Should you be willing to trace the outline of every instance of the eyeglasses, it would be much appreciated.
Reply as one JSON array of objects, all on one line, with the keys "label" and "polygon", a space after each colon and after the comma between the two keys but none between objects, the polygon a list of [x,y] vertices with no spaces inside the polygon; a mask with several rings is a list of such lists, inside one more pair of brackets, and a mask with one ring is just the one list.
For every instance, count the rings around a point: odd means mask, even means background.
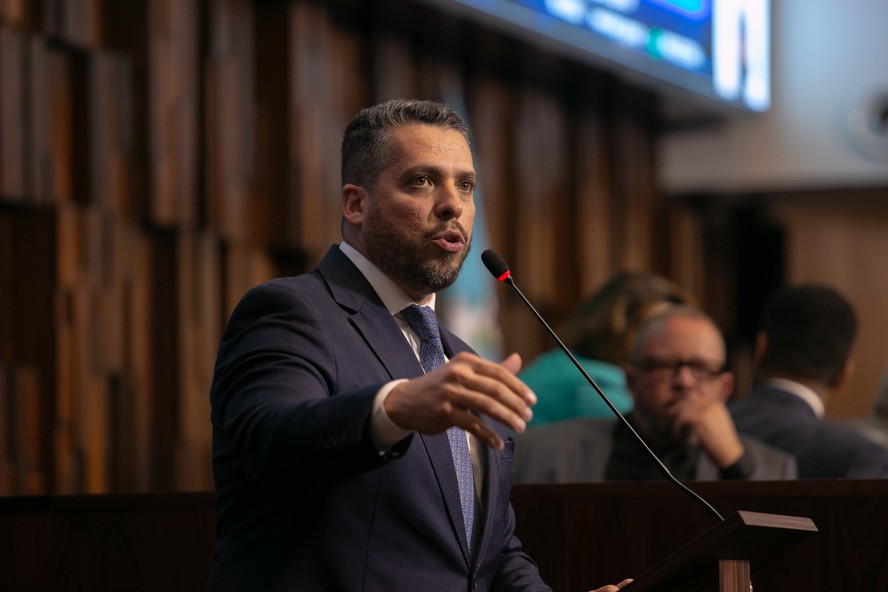
[{"label": "eyeglasses", "polygon": [[665,376],[673,377],[680,371],[682,367],[687,367],[691,372],[694,378],[698,380],[711,380],[722,374],[727,370],[723,363],[716,363],[703,360],[687,360],[667,359],[649,358],[642,361],[638,366],[643,370],[650,373]]}]

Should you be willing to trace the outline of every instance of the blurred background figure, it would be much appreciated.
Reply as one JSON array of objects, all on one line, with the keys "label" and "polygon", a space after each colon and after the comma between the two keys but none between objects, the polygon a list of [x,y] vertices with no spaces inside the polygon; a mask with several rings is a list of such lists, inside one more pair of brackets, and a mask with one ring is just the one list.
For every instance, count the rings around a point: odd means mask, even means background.
[{"label": "blurred background figure", "polygon": [[[636,404],[626,419],[676,478],[686,480],[757,479],[793,479],[797,474],[795,460],[790,455],[750,438],[739,436],[725,405],[733,390],[733,374],[725,369],[725,343],[720,331],[708,315],[696,307],[672,306],[639,327],[625,375]],[[614,418],[582,418],[529,429],[518,437],[513,467],[513,478],[516,483],[609,481],[616,480],[656,480],[666,478],[649,454],[625,425]]]},{"label": "blurred background figure", "polygon": [[862,418],[856,419],[848,420],[849,425],[860,431],[869,438],[874,440],[884,446],[888,447],[888,368],[887,366],[877,391],[874,406],[870,414]]},{"label": "blurred background figure", "polygon": [[803,284],[778,289],[766,303],[756,345],[756,385],[748,396],[729,405],[739,432],[756,437],[796,456],[800,478],[888,478],[888,448],[878,444],[843,422],[825,420],[825,409],[830,399],[842,390],[853,372],[854,364],[852,350],[857,335],[858,321],[854,308],[840,293],[827,285]]},{"label": "blurred background figure", "polygon": [[[560,326],[559,335],[586,371],[605,393],[619,411],[628,412],[633,406],[631,395],[627,390],[624,369],[635,332],[644,321],[668,306],[677,304],[696,305],[696,298],[666,278],[644,271],[624,271],[616,274],[582,302]],[[542,354],[524,369],[520,376],[536,393],[539,400],[534,409],[534,416],[529,425],[541,425],[581,417],[612,417],[611,411],[559,347]]]}]

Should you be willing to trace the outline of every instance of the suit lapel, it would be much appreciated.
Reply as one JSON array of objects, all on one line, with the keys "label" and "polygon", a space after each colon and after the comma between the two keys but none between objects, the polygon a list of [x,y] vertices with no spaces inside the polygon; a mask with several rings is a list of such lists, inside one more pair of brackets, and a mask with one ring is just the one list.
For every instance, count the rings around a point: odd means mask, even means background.
[{"label": "suit lapel", "polygon": [[391,379],[416,377],[422,374],[422,369],[413,351],[405,339],[401,330],[364,276],[342,252],[337,246],[333,246],[318,265],[318,270],[325,279],[335,301],[349,316],[349,320],[367,344],[380,363],[385,367]]},{"label": "suit lapel", "polygon": [[[338,247],[333,246],[317,266],[319,271],[326,281],[333,297],[340,307],[350,314],[350,321],[388,373],[391,379],[419,377],[423,372],[420,363],[391,314],[385,307],[367,280]],[[418,434],[437,479],[452,529],[459,540],[466,562],[470,564],[457,480],[448,439],[446,433],[434,435]],[[457,340],[453,340],[447,331],[442,331],[442,341],[448,357],[467,348]]]}]

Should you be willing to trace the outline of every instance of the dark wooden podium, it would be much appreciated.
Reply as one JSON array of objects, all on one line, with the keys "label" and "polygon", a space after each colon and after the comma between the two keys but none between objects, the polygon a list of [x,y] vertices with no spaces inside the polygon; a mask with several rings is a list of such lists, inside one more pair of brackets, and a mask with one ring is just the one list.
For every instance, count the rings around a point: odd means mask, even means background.
[{"label": "dark wooden podium", "polygon": [[[745,576],[743,562],[748,560],[755,592],[853,592],[888,591],[888,566],[884,539],[888,528],[888,483],[888,479],[865,481],[848,480],[696,483],[692,487],[728,518],[717,526],[713,517],[667,482],[515,486],[512,495],[518,535],[555,592],[581,592],[633,576],[636,580],[627,591],[660,590],[655,583],[672,592],[681,589],[657,582],[663,573],[681,572],[696,554],[706,557],[705,566],[715,557],[722,570],[716,574],[729,582]],[[100,592],[193,592],[202,588],[213,558],[215,506],[212,492],[0,497],[0,590],[38,592],[81,590]],[[771,528],[761,514],[777,514],[789,529],[781,535],[760,535],[758,530]],[[732,553],[719,558],[711,554],[723,546],[730,550],[734,544],[750,553],[745,559]],[[791,516],[807,516],[816,524],[817,534],[810,537],[807,523],[799,523],[799,534]],[[756,538],[761,536],[777,546],[770,548]],[[691,588],[696,592],[718,588]]]},{"label": "dark wooden podium", "polygon": [[681,592],[685,591],[740,592],[751,592],[751,567],[758,562],[770,562],[782,555],[789,549],[818,531],[810,518],[788,516],[744,511],[738,511],[733,514],[638,576],[632,584],[625,588],[625,592]]},{"label": "dark wooden podium", "polygon": [[[631,577],[637,580],[625,592],[660,589],[638,585],[653,586],[656,570],[693,550],[685,547],[722,533],[714,518],[693,500],[666,481],[513,486],[512,501],[516,517],[516,532],[528,553],[539,566],[543,579],[557,592],[582,592]],[[888,562],[885,547],[885,534],[888,530],[888,480],[847,480],[837,479],[766,482],[696,482],[691,486],[726,517],[729,529],[733,519],[750,520],[753,554],[748,557],[754,592],[785,592],[792,589],[808,592],[854,592],[888,590]],[[786,542],[774,537],[775,549],[754,540],[758,536],[755,513],[778,515],[791,520]],[[809,517],[817,532],[806,530],[812,527],[804,517],[797,534],[793,516]],[[716,544],[700,544],[700,553],[705,552]],[[723,562],[728,573],[739,568]],[[690,588],[698,592],[718,587]],[[671,592],[681,588],[664,587]]]}]

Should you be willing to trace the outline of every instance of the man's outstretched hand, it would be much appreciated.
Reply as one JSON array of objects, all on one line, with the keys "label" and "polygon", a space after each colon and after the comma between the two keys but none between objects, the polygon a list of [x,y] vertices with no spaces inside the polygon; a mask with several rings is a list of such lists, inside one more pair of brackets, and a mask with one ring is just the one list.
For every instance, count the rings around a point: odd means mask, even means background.
[{"label": "man's outstretched hand", "polygon": [[517,433],[523,433],[532,415],[531,407],[537,402],[536,396],[529,387],[516,376],[522,365],[520,355],[513,353],[500,363],[489,362],[473,354],[463,352],[456,355],[445,364],[425,375],[399,384],[391,392],[384,402],[386,414],[400,427],[430,434],[440,433],[452,426],[459,426],[498,451],[504,447],[503,440],[480,419],[480,415],[485,415],[507,426]]}]

